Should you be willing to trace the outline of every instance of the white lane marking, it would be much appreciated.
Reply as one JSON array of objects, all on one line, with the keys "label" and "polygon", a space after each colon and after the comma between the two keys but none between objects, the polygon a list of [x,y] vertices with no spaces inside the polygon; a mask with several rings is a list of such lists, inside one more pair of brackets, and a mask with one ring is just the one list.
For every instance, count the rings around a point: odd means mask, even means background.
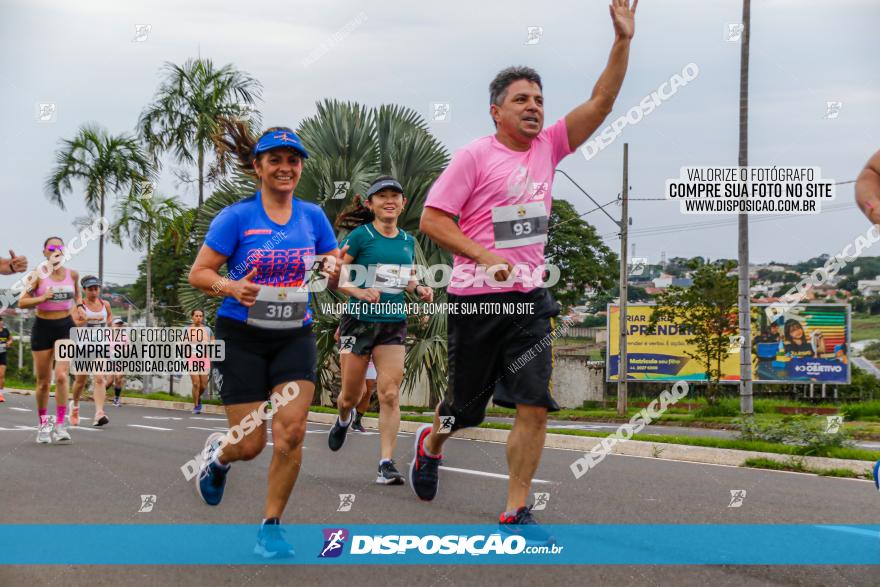
[{"label": "white lane marking", "polygon": [[227,422],[227,419],[223,418],[215,418],[205,417],[195,416],[191,416],[190,419],[193,420],[217,421]]},{"label": "white lane marking", "polygon": [[[439,468],[443,470],[468,474],[503,479],[509,479],[508,475],[473,470],[441,466]],[[533,479],[532,482],[542,484],[550,484],[554,482],[538,479]]]},{"label": "white lane marking", "polygon": [[144,419],[159,420],[182,420],[182,418],[180,417],[160,416],[162,417],[156,416],[143,416]]},{"label": "white lane marking", "polygon": [[191,429],[203,431],[209,431],[214,432],[219,431],[224,432],[228,431],[228,428],[214,427],[215,428],[197,427],[188,426],[187,429]]},{"label": "white lane marking", "polygon": [[10,406],[9,409],[12,410],[24,412],[32,412],[33,410],[25,408],[15,407]]},{"label": "white lane marking", "polygon": [[0,427],[0,431],[30,431],[37,430],[37,427],[19,425],[15,428],[10,428]]},{"label": "white lane marking", "polygon": [[129,427],[135,427],[144,429],[148,429],[160,431],[172,431],[173,429],[158,427],[142,425],[132,424],[128,424]]},{"label": "white lane marking", "polygon": [[89,425],[90,426],[82,426],[70,427],[71,430],[75,430],[79,431],[81,430],[98,432],[102,431],[97,427],[93,427]]}]

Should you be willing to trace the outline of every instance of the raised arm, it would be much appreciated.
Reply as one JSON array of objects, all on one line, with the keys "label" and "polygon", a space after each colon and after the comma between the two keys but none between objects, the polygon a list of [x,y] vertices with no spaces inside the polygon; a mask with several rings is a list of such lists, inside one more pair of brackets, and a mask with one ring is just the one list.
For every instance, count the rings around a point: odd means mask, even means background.
[{"label": "raised arm", "polygon": [[630,9],[629,0],[613,0],[609,8],[615,32],[615,38],[606,67],[595,84],[590,99],[577,107],[566,116],[566,123],[570,148],[574,150],[584,143],[599,127],[610,113],[624,80],[628,62],[630,43],[634,33],[634,15],[639,0],[634,0]]}]

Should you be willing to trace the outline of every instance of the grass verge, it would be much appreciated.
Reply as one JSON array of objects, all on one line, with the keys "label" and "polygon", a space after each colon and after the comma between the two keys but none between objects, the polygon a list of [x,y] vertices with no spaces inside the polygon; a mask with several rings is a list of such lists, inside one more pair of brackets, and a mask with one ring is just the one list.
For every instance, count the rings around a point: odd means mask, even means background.
[{"label": "grass verge", "polygon": [[[631,439],[660,444],[672,444],[741,450],[756,452],[765,452],[797,456],[816,456],[854,460],[871,461],[880,460],[880,451],[872,451],[858,448],[838,447],[833,447],[808,454],[805,447],[757,441],[750,441],[704,437],[698,437],[667,435],[652,435],[636,434]],[[599,438],[610,436],[608,433],[583,430],[561,429],[547,428],[548,433],[571,435]],[[483,422],[480,427],[493,429],[510,430],[513,426],[505,423]],[[418,422],[430,422],[431,418],[427,416],[400,415],[402,420]]]},{"label": "grass verge", "polygon": [[848,469],[840,468],[823,469],[807,467],[801,459],[795,457],[782,462],[761,457],[746,459],[743,463],[742,467],[809,473],[824,476],[847,478],[853,478],[872,479],[873,477],[870,471],[864,474],[859,474]]}]

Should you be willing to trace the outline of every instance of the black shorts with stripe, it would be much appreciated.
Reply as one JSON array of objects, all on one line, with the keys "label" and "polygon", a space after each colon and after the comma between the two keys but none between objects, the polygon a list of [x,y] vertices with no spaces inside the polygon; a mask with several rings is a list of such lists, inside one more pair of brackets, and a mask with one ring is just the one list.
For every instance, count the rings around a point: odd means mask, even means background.
[{"label": "black shorts with stripe", "polygon": [[[454,416],[452,430],[475,426],[482,422],[489,400],[502,407],[515,408],[517,404],[545,407],[550,411],[559,411],[559,406],[551,396],[552,352],[551,318],[559,314],[559,307],[546,288],[539,288],[527,293],[515,292],[495,293],[464,296],[449,294],[449,302],[461,304],[500,304],[502,312],[489,314],[465,314],[451,313],[448,317],[448,346],[449,368],[447,393],[439,408],[441,416]],[[504,313],[504,307],[510,304],[533,304],[534,313]]]}]

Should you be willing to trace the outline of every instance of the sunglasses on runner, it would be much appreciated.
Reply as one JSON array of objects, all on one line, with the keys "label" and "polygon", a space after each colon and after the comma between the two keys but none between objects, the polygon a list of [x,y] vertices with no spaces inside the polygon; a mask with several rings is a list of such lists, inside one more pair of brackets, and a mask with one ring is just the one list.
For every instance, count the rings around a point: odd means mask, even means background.
[{"label": "sunglasses on runner", "polygon": [[62,245],[49,245],[46,247],[48,251],[62,251],[64,250],[64,246]]}]

